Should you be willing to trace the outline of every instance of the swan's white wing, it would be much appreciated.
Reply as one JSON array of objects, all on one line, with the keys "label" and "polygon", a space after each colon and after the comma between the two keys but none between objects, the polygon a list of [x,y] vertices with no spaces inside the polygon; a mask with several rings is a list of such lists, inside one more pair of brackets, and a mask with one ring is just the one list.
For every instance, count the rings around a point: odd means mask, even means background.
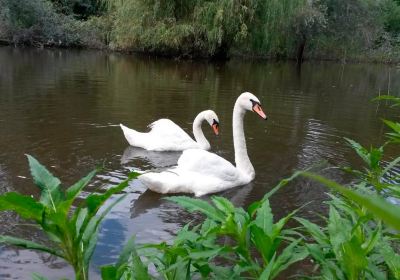
[{"label": "swan's white wing", "polygon": [[197,147],[197,143],[181,128],[172,121],[168,119],[160,119],[150,124],[149,127],[152,130],[148,133],[153,142],[152,145],[155,147],[160,147],[164,150],[170,149],[171,150],[182,150],[182,148],[192,148]]},{"label": "swan's white wing", "polygon": [[219,156],[214,153],[199,149],[189,149],[184,151],[178,161],[178,165],[177,169],[182,170],[199,173],[204,176],[212,176],[228,182],[238,180],[239,176],[240,176],[238,170],[230,162]]},{"label": "swan's white wing", "polygon": [[237,169],[229,162],[215,154],[199,149],[189,149],[184,151],[178,162],[178,166],[159,173],[149,173],[139,176],[139,179],[150,189],[156,192],[163,193],[193,193],[197,196],[221,191],[244,184],[245,182]]}]

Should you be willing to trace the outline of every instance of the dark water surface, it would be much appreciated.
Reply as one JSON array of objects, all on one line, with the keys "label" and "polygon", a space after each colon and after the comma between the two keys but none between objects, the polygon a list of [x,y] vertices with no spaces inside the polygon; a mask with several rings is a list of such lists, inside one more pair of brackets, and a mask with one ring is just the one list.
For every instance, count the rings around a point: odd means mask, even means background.
[{"label": "dark water surface", "polygon": [[[349,148],[344,144],[343,137],[350,137],[364,144],[381,143],[384,127],[379,118],[392,118],[396,113],[386,107],[369,101],[379,93],[400,93],[399,69],[394,66],[367,64],[343,64],[329,62],[305,63],[300,70],[293,63],[249,62],[231,61],[225,64],[211,64],[204,62],[187,62],[130,56],[89,51],[17,49],[2,47],[0,51],[0,192],[16,191],[37,196],[37,189],[33,186],[24,154],[28,153],[36,157],[68,186],[97,166],[104,164],[105,168],[87,189],[87,193],[106,190],[109,186],[120,182],[132,168],[146,170],[174,164],[180,153],[148,153],[140,149],[129,148],[118,125],[122,123],[139,130],[145,130],[147,124],[161,117],[168,117],[191,133],[191,123],[198,112],[209,108],[217,111],[221,124],[221,134],[216,138],[208,126],[203,127],[213,151],[230,160],[234,158],[231,126],[232,110],[235,99],[242,91],[250,91],[259,97],[270,119],[266,122],[249,112],[244,120],[249,154],[256,171],[256,178],[251,184],[221,193],[238,206],[245,206],[260,198],[282,178],[297,170],[325,161],[332,166],[358,162]],[[115,261],[122,246],[132,234],[136,234],[139,242],[169,240],[180,227],[199,216],[186,213],[175,205],[164,200],[161,195],[148,191],[137,181],[132,181],[127,191],[128,197],[115,207],[103,222],[98,245],[93,258],[92,279],[99,279],[97,266]],[[73,278],[72,270],[62,261],[47,255],[0,245],[0,279],[29,279],[32,272],[38,272],[51,279],[64,277]],[[307,202],[314,201],[300,215],[313,218],[317,212],[323,212],[324,189],[302,179],[275,194],[271,202],[274,212],[278,217]],[[12,234],[39,241],[44,238],[29,227],[17,224],[25,223],[12,213],[2,213],[0,217],[0,233]],[[327,171],[331,177],[343,181],[343,177],[338,171]]]}]

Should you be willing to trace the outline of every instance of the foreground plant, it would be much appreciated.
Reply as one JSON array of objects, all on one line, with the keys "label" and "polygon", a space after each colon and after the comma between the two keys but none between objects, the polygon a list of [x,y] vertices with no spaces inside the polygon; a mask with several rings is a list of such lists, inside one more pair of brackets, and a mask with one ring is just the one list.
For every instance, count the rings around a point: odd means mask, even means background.
[{"label": "foreground plant", "polygon": [[83,189],[95,175],[96,171],[93,171],[70,187],[63,191],[61,187],[61,183],[59,179],[55,177],[33,157],[28,155],[29,164],[32,176],[35,184],[40,190],[40,199],[36,200],[30,196],[23,195],[15,192],[6,193],[0,196],[0,211],[10,210],[16,212],[23,218],[31,220],[36,223],[52,242],[51,247],[31,241],[10,236],[4,235],[0,236],[0,243],[4,243],[30,249],[46,252],[59,257],[66,261],[73,267],[77,280],[88,279],[88,273],[89,263],[97,242],[97,235],[100,222],[112,208],[116,204],[123,199],[125,195],[120,196],[98,215],[97,214],[101,206],[114,194],[120,192],[127,187],[130,180],[136,177],[137,173],[130,173],[128,179],[109,189],[104,194],[92,194],[85,198],[82,204],[76,207],[73,206],[75,201]]},{"label": "foreground plant", "polygon": [[186,225],[173,240],[172,245],[165,242],[157,244],[144,244],[139,246],[138,251],[144,258],[140,258],[136,250],[132,250],[131,256],[125,252],[134,249],[134,245],[127,245],[117,264],[102,267],[102,275],[104,280],[127,279],[150,279],[154,277],[147,272],[148,265],[154,265],[157,270],[158,275],[165,279],[238,279],[243,277],[247,279],[273,279],[292,264],[306,258],[308,254],[306,249],[302,244],[302,237],[295,237],[296,231],[283,229],[287,222],[296,214],[295,210],[275,223],[268,198],[300,173],[297,173],[288,180],[284,180],[261,200],[254,203],[246,210],[236,207],[226,198],[215,196],[211,197],[212,203],[199,199],[181,196],[166,198],[169,200],[175,202],[190,212],[200,212],[206,216],[206,220],[200,224],[195,226]]}]

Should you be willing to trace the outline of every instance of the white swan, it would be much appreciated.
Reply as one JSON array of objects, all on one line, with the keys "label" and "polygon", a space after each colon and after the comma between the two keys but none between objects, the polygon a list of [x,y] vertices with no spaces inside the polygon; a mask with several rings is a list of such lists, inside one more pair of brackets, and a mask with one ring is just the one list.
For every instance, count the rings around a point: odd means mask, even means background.
[{"label": "white swan", "polygon": [[196,117],[193,123],[193,132],[195,141],[181,128],[172,121],[168,119],[161,119],[154,122],[148,126],[151,130],[146,133],[142,133],[120,124],[121,129],[122,129],[126,139],[130,145],[143,148],[152,151],[181,151],[193,148],[198,148],[207,150],[210,149],[210,145],[208,141],[205,137],[201,128],[201,124],[205,119],[213,129],[215,134],[218,135],[219,131],[219,121],[215,112],[211,110],[207,110],[199,113]]},{"label": "white swan", "polygon": [[238,97],[233,109],[233,135],[236,167],[226,160],[216,154],[197,149],[191,149],[184,151],[178,161],[178,166],[159,173],[151,172],[139,176],[139,178],[150,190],[161,193],[194,193],[196,197],[211,193],[219,192],[227,189],[246,184],[253,180],[255,176],[255,171],[248,157],[244,132],[243,127],[243,120],[246,110],[253,111],[264,119],[268,119],[262,109],[258,98],[249,92],[245,92]]}]

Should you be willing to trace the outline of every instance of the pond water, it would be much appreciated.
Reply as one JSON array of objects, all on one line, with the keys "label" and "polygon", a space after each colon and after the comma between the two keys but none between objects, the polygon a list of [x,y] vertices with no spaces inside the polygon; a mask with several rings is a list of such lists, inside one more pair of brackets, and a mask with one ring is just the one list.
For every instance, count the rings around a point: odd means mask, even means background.
[{"label": "pond water", "polygon": [[[364,144],[382,143],[385,128],[380,119],[396,117],[396,112],[369,100],[379,94],[400,92],[400,70],[394,66],[371,64],[344,64],[329,62],[306,62],[298,69],[294,63],[274,63],[263,61],[230,61],[221,65],[204,62],[178,61],[92,51],[19,49],[4,47],[0,49],[0,192],[17,191],[31,195],[39,194],[31,179],[25,154],[31,154],[44,164],[68,186],[101,164],[105,167],[86,190],[86,194],[104,190],[124,179],[131,169],[147,170],[174,165],[180,153],[151,153],[135,148],[129,148],[118,125],[122,123],[137,130],[145,130],[148,123],[163,117],[170,118],[191,134],[191,123],[199,111],[212,108],[219,114],[221,134],[216,138],[207,124],[203,129],[212,146],[213,151],[231,161],[234,159],[231,124],[233,103],[242,91],[249,91],[258,96],[270,120],[264,121],[254,114],[248,113],[245,119],[245,130],[249,155],[256,171],[256,179],[250,184],[221,193],[237,206],[246,206],[260,198],[281,179],[295,171],[314,165],[333,166],[359,162],[342,138],[352,138]],[[122,246],[131,235],[136,234],[138,242],[170,240],[180,227],[201,216],[189,214],[173,204],[164,200],[163,196],[149,191],[135,179],[126,190],[127,196],[107,217],[102,224],[99,241],[93,258],[92,279],[99,279],[98,266],[115,261]],[[52,279],[73,276],[71,268],[59,259],[43,254],[0,245],[0,279],[28,279],[34,271]],[[278,192],[271,201],[274,213],[279,217],[308,202],[313,202],[300,213],[303,217],[315,218],[317,212],[324,212],[325,189],[301,178]],[[0,218],[0,234],[11,234],[40,241],[43,237],[11,213],[1,213]],[[345,179],[342,174],[331,168],[324,173],[340,181]]]}]

